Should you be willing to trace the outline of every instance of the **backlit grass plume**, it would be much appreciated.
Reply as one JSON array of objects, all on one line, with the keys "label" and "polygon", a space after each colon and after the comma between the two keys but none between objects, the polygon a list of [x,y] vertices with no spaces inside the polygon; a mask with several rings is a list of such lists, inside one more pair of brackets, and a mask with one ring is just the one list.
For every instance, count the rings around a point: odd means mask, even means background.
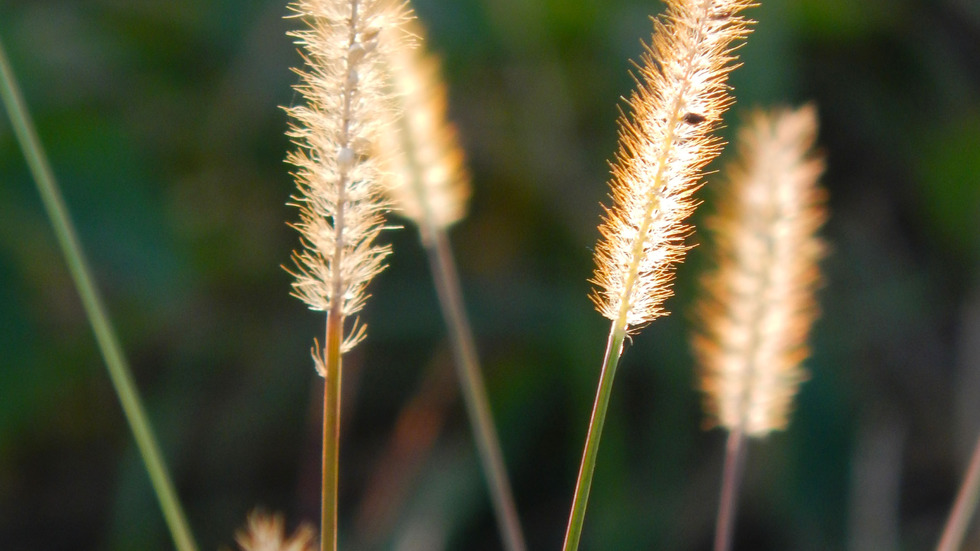
[{"label": "backlit grass plume", "polygon": [[693,229],[684,222],[698,204],[693,195],[698,188],[702,168],[720,153],[721,141],[711,134],[732,102],[726,81],[734,65],[733,42],[749,34],[749,22],[740,13],[754,3],[750,0],[668,0],[666,13],[655,21],[652,43],[643,54],[637,78],[638,88],[628,101],[628,113],[621,117],[619,149],[612,167],[612,205],[607,208],[600,227],[601,239],[596,249],[593,300],[602,314],[613,321],[570,516],[564,550],[577,549],[602,427],[616,367],[626,336],[664,313],[663,303],[670,295],[675,263],[681,261],[688,247],[684,242]]},{"label": "backlit grass plume", "polygon": [[236,533],[236,540],[242,551],[314,551],[316,533],[309,525],[301,525],[292,536],[287,537],[285,531],[285,523],[282,515],[272,515],[256,511],[252,511],[248,516],[246,527]]},{"label": "backlit grass plume", "polygon": [[669,296],[674,264],[682,260],[687,248],[684,240],[693,230],[684,222],[698,203],[692,196],[698,187],[702,168],[719,154],[722,142],[711,133],[732,101],[726,83],[729,72],[734,68],[732,42],[748,33],[748,23],[737,13],[754,3],[749,0],[673,0],[668,2],[666,15],[655,21],[652,45],[647,48],[639,68],[638,88],[629,99],[629,116],[621,117],[619,150],[612,168],[612,206],[608,208],[600,229],[602,238],[597,245],[594,300],[602,314],[618,325],[633,331],[667,312],[661,306]]},{"label": "backlit grass plume", "polygon": [[807,335],[818,313],[814,292],[821,279],[817,263],[826,249],[815,233],[826,219],[824,190],[817,185],[825,163],[813,151],[817,128],[816,109],[810,105],[796,111],[755,112],[739,136],[739,161],[725,170],[729,183],[718,196],[718,214],[709,222],[714,237],[718,269],[706,276],[699,311],[702,332],[693,342],[701,367],[701,386],[705,394],[705,408],[712,422],[755,438],[786,427],[794,395],[805,376],[801,363],[809,354]]},{"label": "backlit grass plume", "polygon": [[[465,310],[460,283],[447,233],[448,227],[464,217],[471,190],[469,176],[454,128],[447,118],[447,92],[440,76],[439,63],[421,48],[392,50],[385,58],[389,74],[392,96],[400,114],[379,140],[379,148],[385,158],[387,190],[398,213],[417,224],[428,257],[443,316],[447,324],[458,378],[497,520],[502,542],[508,551],[522,551],[526,548],[482,374],[475,342]],[[415,20],[405,23],[405,30],[421,42],[425,33]]]},{"label": "backlit grass plume", "polygon": [[[455,128],[448,120],[447,112],[448,102],[446,86],[442,81],[438,59],[419,48],[390,50],[385,60],[388,67],[392,95],[400,115],[387,131],[381,134],[379,146],[386,162],[385,185],[398,214],[409,219],[417,225],[427,241],[434,229],[445,230],[466,215],[468,200],[471,194],[470,180],[463,151],[459,145]],[[424,45],[424,30],[415,19],[403,24],[404,30]]]},{"label": "backlit grass plume", "polygon": [[305,29],[289,33],[304,50],[306,69],[298,72],[302,81],[296,88],[307,102],[303,105],[286,109],[293,119],[289,134],[298,148],[287,157],[296,167],[295,175],[300,194],[293,198],[300,210],[300,221],[294,225],[301,232],[303,249],[293,254],[297,268],[292,291],[312,309],[327,312],[326,334],[323,352],[314,345],[314,364],[325,380],[324,396],[322,550],[337,549],[337,499],[341,356],[365,337],[365,328],[356,321],[345,329],[346,319],[363,309],[368,281],[381,270],[389,249],[373,242],[384,227],[383,215],[388,209],[379,179],[379,167],[370,150],[381,126],[390,120],[382,63],[383,49],[405,47],[394,35],[381,40],[379,35],[388,28],[396,29],[407,16],[405,5],[387,0],[299,0],[289,6],[307,25]]},{"label": "backlit grass plume", "polygon": [[[362,309],[366,297],[365,288],[371,278],[383,269],[383,260],[390,250],[373,242],[384,227],[383,216],[388,209],[380,182],[378,164],[370,149],[381,125],[388,123],[389,109],[380,59],[382,48],[397,48],[397,42],[378,39],[383,28],[396,27],[407,16],[401,6],[386,0],[301,0],[289,6],[308,23],[308,28],[290,33],[304,49],[306,69],[298,72],[303,82],[296,87],[307,103],[286,110],[293,118],[289,133],[297,147],[286,159],[298,168],[294,173],[300,193],[295,199],[300,210],[300,222],[294,225],[302,233],[303,249],[294,254],[297,269],[293,292],[314,310],[323,311],[341,322]],[[365,337],[364,327],[356,324],[342,332],[341,353],[349,350]],[[315,355],[318,371],[324,372],[319,355]]]},{"label": "backlit grass plume", "polygon": [[717,214],[710,222],[716,245],[717,269],[706,276],[700,305],[701,333],[693,341],[701,367],[701,387],[705,394],[705,408],[712,422],[729,430],[715,544],[715,551],[726,551],[730,546],[745,437],[761,437],[786,426],[794,395],[805,376],[801,363],[809,354],[806,338],[818,311],[814,293],[820,279],[817,263],[826,249],[815,233],[825,220],[825,192],[817,185],[825,163],[813,150],[817,131],[816,109],[810,105],[795,111],[756,112],[739,135],[739,160],[727,169],[729,184],[719,193]]}]

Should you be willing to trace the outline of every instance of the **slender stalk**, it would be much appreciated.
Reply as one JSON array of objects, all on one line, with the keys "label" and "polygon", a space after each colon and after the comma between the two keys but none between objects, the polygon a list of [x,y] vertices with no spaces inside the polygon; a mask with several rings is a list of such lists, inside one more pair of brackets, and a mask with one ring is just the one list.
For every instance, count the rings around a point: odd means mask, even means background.
[{"label": "slender stalk", "polygon": [[816,233],[826,216],[823,207],[824,193],[817,184],[824,163],[813,151],[817,126],[816,110],[812,106],[793,111],[785,109],[758,113],[739,135],[740,161],[728,168],[730,183],[718,197],[719,208],[711,223],[715,232],[717,268],[704,279],[704,290],[698,309],[702,322],[701,332],[694,339],[695,351],[700,361],[701,387],[705,392],[705,408],[711,420],[729,430],[714,550],[727,551],[731,546],[745,437],[759,437],[786,427],[793,400],[804,374],[801,363],[809,354],[806,338],[818,312],[814,292],[820,278],[817,262],[825,250]]},{"label": "slender stalk", "polygon": [[600,439],[611,394],[615,373],[622,351],[624,341],[627,335],[625,325],[613,323],[610,333],[593,409],[591,416],[584,450],[579,472],[564,543],[562,551],[574,551],[578,549],[598,451]]},{"label": "slender stalk", "polygon": [[455,374],[444,361],[442,352],[434,356],[416,392],[402,408],[398,415],[384,450],[371,469],[371,473],[363,491],[354,522],[355,549],[379,550],[383,542],[389,540],[395,523],[403,510],[414,483],[427,461],[433,454],[435,445],[450,416],[450,406],[456,402],[459,387]]},{"label": "slender stalk", "polygon": [[471,328],[464,310],[458,275],[448,239],[444,230],[436,227],[431,227],[426,247],[441,308],[448,325],[451,345],[462,393],[496,516],[499,529],[506,549],[510,551],[524,551],[526,547],[497,432],[493,420]]},{"label": "slender stalk", "polygon": [[324,385],[322,469],[321,545],[322,551],[337,551],[338,517],[339,449],[341,391],[341,343],[343,339],[343,321],[338,308],[333,308],[327,316],[326,347],[324,351],[325,380]]},{"label": "slender stalk", "polygon": [[289,7],[306,22],[306,28],[288,33],[304,48],[305,70],[299,72],[302,82],[294,88],[306,99],[305,104],[286,109],[293,119],[288,133],[297,149],[289,153],[286,160],[299,168],[294,174],[300,194],[293,198],[300,210],[300,222],[294,226],[302,235],[302,250],[293,252],[296,269],[292,292],[313,310],[326,312],[326,333],[323,351],[314,345],[313,357],[317,372],[325,378],[323,408],[321,543],[322,551],[336,551],[338,536],[338,506],[340,406],[342,382],[342,356],[366,336],[366,328],[354,316],[362,309],[366,299],[365,288],[371,278],[385,268],[383,260],[391,248],[372,244],[384,227],[388,206],[381,196],[377,161],[366,150],[389,115],[378,65],[379,50],[402,47],[396,36],[382,44],[379,40],[380,31],[410,15],[402,3],[383,0],[297,0]]},{"label": "slender stalk", "polygon": [[732,100],[728,93],[727,77],[735,62],[733,42],[748,34],[750,23],[739,13],[752,5],[752,0],[667,0],[667,11],[654,21],[654,34],[638,65],[637,89],[628,100],[629,112],[620,116],[620,143],[612,169],[612,206],[606,207],[599,229],[601,237],[595,249],[596,267],[591,298],[601,313],[612,322],[609,339],[567,529],[564,551],[574,551],[578,546],[600,438],[616,368],[626,336],[667,313],[662,304],[673,294],[671,286],[676,264],[682,261],[689,247],[684,243],[694,228],[685,222],[698,205],[694,195],[700,184],[702,169],[720,152],[721,142],[713,133]]},{"label": "slender stalk", "polygon": [[738,492],[743,471],[745,451],[745,433],[740,429],[734,429],[729,432],[727,441],[725,458],[714,546],[714,551],[729,551],[731,548],[734,530],[734,523],[736,516]]},{"label": "slender stalk", "polygon": [[107,367],[110,378],[138,447],[176,547],[181,551],[196,551],[197,547],[169,476],[157,442],[133,381],[130,370],[96,287],[69,214],[3,48],[0,43],[0,94],[9,114],[13,129],[31,171],[51,223]]},{"label": "slender stalk", "polygon": [[970,522],[980,499],[980,437],[978,440],[966,476],[958,494],[939,543],[936,551],[956,551],[960,548]]},{"label": "slender stalk", "polygon": [[[508,551],[524,551],[526,547],[480,367],[475,341],[465,310],[460,283],[446,229],[464,216],[470,192],[469,178],[454,130],[447,118],[447,91],[439,76],[439,64],[434,58],[423,53],[421,48],[392,49],[382,60],[387,74],[386,84],[400,114],[377,147],[385,152],[388,165],[387,191],[402,215],[417,224],[421,241],[426,250],[443,317],[447,326],[458,379],[503,544]],[[413,20],[405,20],[401,29],[424,44],[424,30]]]},{"label": "slender stalk", "polygon": [[[337,551],[338,517],[339,455],[341,371],[341,353],[344,319],[342,301],[334,299],[328,313],[324,356],[324,398],[322,460],[321,531],[321,551]],[[352,0],[349,23],[347,65],[348,76],[343,87],[343,107],[340,144],[342,148],[350,148],[350,130],[355,80],[349,77],[353,74],[353,67],[351,50],[357,39],[358,1]],[[345,203],[349,175],[349,167],[341,165],[338,177],[336,208],[333,213],[334,246],[332,265],[336,267],[342,266],[345,249],[344,223]],[[332,297],[343,297],[344,283],[342,269],[332,271]]]}]

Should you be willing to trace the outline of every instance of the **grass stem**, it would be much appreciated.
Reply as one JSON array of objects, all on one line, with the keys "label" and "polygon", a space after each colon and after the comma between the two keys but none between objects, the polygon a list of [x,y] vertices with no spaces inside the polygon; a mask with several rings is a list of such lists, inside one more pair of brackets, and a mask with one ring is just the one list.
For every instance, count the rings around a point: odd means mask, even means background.
[{"label": "grass stem", "polygon": [[976,508],[980,497],[980,438],[978,438],[966,476],[958,494],[939,543],[936,551],[954,551],[959,550]]},{"label": "grass stem", "polygon": [[624,341],[626,337],[625,316],[622,322],[613,324],[609,336],[605,356],[601,370],[597,393],[591,417],[576,486],[564,543],[562,551],[574,551],[578,549],[599,446],[600,439],[610,398],[615,373],[622,351]]},{"label": "grass stem", "polygon": [[133,377],[94,283],[66,205],[59,190],[56,180],[27,109],[4,49],[0,43],[0,94],[8,112],[13,129],[41,196],[44,206],[78,292],[105,362],[110,378],[138,447],[176,547],[180,551],[196,551],[196,545],[168,473],[157,442],[133,381]]},{"label": "grass stem", "polygon": [[464,308],[458,275],[447,236],[444,230],[432,225],[426,247],[441,308],[448,325],[451,346],[464,401],[487,482],[503,543],[508,551],[524,551],[526,547],[496,428],[493,420],[471,328]]},{"label": "grass stem", "polygon": [[321,541],[321,551],[337,551],[338,515],[339,449],[341,391],[341,345],[343,338],[343,320],[339,307],[332,308],[328,314],[326,336],[326,346],[324,352],[324,382],[322,472]]},{"label": "grass stem", "polygon": [[714,545],[714,551],[730,551],[732,544],[737,506],[737,501],[741,478],[743,471],[745,451],[745,432],[740,429],[732,429],[727,440],[722,482]]}]

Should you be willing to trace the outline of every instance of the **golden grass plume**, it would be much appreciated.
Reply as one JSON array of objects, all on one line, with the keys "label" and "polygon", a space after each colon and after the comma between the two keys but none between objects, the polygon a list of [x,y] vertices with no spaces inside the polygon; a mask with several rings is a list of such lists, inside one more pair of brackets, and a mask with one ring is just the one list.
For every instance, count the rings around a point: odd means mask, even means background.
[{"label": "golden grass plume", "polygon": [[[380,129],[391,118],[381,62],[384,50],[406,47],[403,41],[379,38],[383,29],[396,28],[409,16],[403,4],[386,0],[298,0],[289,6],[308,27],[289,33],[302,48],[307,68],[297,71],[302,81],[295,89],[305,98],[305,104],[286,109],[292,120],[288,134],[296,146],[286,159],[297,168],[294,172],[299,194],[292,199],[299,208],[299,222],[293,226],[301,233],[302,249],[293,253],[295,265],[293,294],[318,311],[330,312],[341,320],[360,311],[367,296],[365,289],[372,277],[382,270],[389,248],[375,244],[376,237],[384,228],[384,214],[389,210],[380,184],[378,163],[370,151]],[[355,322],[344,334],[341,352],[349,350],[365,337],[365,327]]]},{"label": "golden grass plume", "polygon": [[293,535],[287,538],[285,532],[285,523],[282,515],[272,515],[257,511],[253,511],[248,515],[246,527],[236,532],[236,541],[243,551],[313,551],[316,547],[316,533],[312,527],[304,524],[297,528]]},{"label": "golden grass plume", "polygon": [[[430,240],[430,230],[447,228],[465,216],[471,191],[469,174],[465,165],[465,156],[459,145],[455,128],[448,120],[447,89],[441,78],[440,61],[421,47],[414,48],[387,49],[385,62],[389,69],[391,94],[401,116],[379,136],[378,146],[385,162],[384,183],[397,213],[413,221],[419,227],[423,240]],[[416,19],[403,22],[403,29],[421,44],[425,42],[424,30]]]},{"label": "golden grass plume", "polygon": [[705,276],[703,298],[698,309],[702,333],[694,338],[694,347],[701,365],[701,387],[705,394],[705,407],[712,422],[754,437],[785,428],[794,396],[805,375],[800,363],[810,354],[806,338],[819,310],[814,294],[820,280],[818,261],[825,253],[825,245],[815,234],[826,218],[825,193],[817,182],[824,169],[823,159],[813,151],[817,130],[817,111],[811,104],[795,111],[786,109],[754,113],[739,135],[739,159],[727,171],[729,183],[718,196],[719,212],[709,223],[715,237],[717,269]]},{"label": "golden grass plume", "polygon": [[699,185],[702,168],[720,153],[721,141],[711,134],[732,102],[728,93],[727,76],[734,67],[733,41],[748,35],[750,24],[739,12],[755,4],[750,0],[668,0],[665,14],[656,20],[652,43],[643,54],[637,79],[638,87],[627,104],[631,116],[620,117],[620,145],[612,169],[612,206],[606,209],[600,229],[601,237],[595,253],[597,268],[592,280],[596,287],[590,295],[602,315],[632,331],[666,313],[661,305],[672,294],[673,264],[682,260],[688,247],[684,242],[693,229],[684,222],[698,204],[693,195]]}]

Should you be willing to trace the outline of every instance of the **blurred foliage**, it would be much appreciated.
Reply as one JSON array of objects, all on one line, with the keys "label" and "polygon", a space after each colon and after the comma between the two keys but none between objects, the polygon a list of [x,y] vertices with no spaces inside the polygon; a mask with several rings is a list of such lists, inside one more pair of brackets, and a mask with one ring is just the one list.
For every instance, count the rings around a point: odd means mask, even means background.
[{"label": "blurred foliage", "polygon": [[[285,223],[292,219],[283,106],[297,101],[289,68],[301,62],[285,32],[296,24],[282,3],[263,0],[8,0],[0,4],[0,31],[72,211],[202,548],[230,545],[248,510],[259,505],[285,512],[292,523],[318,518],[320,384],[307,353],[324,322],[289,296],[289,276],[282,269],[298,239]],[[825,232],[833,247],[809,371],[790,430],[750,447],[736,549],[859,550],[868,533],[892,534],[903,550],[933,547],[980,425],[980,102],[980,5],[972,0],[763,1],[732,81],[739,102],[729,114],[727,137],[750,106],[815,101],[820,110],[832,215]],[[474,175],[473,209],[452,236],[520,511],[533,550],[560,546],[608,326],[586,299],[609,160],[616,149],[616,117],[632,87],[629,71],[662,4],[631,0],[419,0],[415,7],[444,63],[453,109]],[[3,550],[170,549],[169,537],[7,121],[0,124],[0,541]],[[356,530],[354,517],[404,406],[434,373],[450,371],[443,326],[422,252],[411,229],[387,234],[397,253],[371,288],[369,340],[346,360],[341,506],[344,549],[500,549],[461,404],[438,408],[440,435],[388,501],[394,510],[387,523]],[[627,348],[615,388],[587,519],[582,548],[706,550],[711,542],[724,436],[704,430],[688,344],[691,305],[706,252],[697,248],[679,270],[671,315],[643,331]],[[870,502],[881,515],[871,526],[856,511]],[[698,221],[713,207],[710,175]]]}]

